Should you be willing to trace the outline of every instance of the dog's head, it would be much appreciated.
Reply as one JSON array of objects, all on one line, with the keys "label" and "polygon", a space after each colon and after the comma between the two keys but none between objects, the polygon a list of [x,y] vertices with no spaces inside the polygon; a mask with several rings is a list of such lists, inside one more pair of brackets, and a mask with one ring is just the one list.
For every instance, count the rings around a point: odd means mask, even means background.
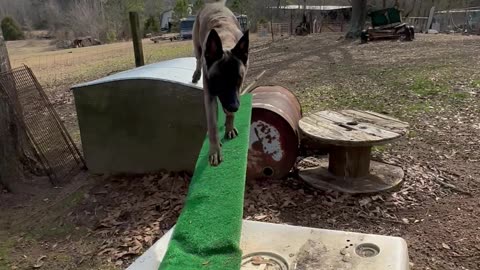
[{"label": "dog's head", "polygon": [[207,68],[206,81],[208,85],[208,90],[210,95],[218,97],[224,109],[229,112],[235,112],[239,109],[240,103],[239,98],[240,92],[246,72],[248,63],[249,39],[248,29],[232,50],[223,50],[222,42],[216,30],[212,29],[207,39],[205,50],[205,63]]}]

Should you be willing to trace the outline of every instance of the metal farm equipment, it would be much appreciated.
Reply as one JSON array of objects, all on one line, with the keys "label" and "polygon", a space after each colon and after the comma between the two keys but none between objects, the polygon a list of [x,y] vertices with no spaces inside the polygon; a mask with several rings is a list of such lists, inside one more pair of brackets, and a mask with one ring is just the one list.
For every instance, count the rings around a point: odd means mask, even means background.
[{"label": "metal farm equipment", "polygon": [[407,41],[411,41],[415,38],[415,34],[414,27],[402,21],[401,11],[394,7],[375,11],[369,13],[368,15],[371,19],[372,26],[367,29],[362,31],[361,36],[361,42],[366,43],[369,41],[384,39],[399,39]]}]

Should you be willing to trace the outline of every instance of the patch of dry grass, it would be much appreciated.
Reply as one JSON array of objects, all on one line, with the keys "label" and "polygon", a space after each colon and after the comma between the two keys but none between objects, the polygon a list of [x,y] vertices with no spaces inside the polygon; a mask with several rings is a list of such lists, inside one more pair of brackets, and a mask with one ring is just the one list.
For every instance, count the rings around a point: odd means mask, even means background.
[{"label": "patch of dry grass", "polygon": [[[69,49],[57,50],[55,46],[51,40],[24,40],[20,41],[12,41],[7,43],[11,62],[13,67],[18,67],[23,65],[27,65],[32,69],[42,85],[50,93],[56,89],[67,89],[75,84],[100,78],[110,74],[126,70],[134,67],[134,59],[132,42],[128,41],[89,47]],[[174,58],[194,56],[191,41],[179,41],[175,42],[165,41],[156,44],[148,39],[144,39],[143,43],[145,63],[149,64]],[[261,42],[256,34],[252,34],[250,40],[254,43],[268,43],[269,39],[263,39]]]},{"label": "patch of dry grass", "polygon": [[[134,66],[133,46],[131,42],[124,42],[90,47],[60,50],[55,50],[49,45],[49,41],[23,41],[8,43],[8,47],[13,68],[18,67],[25,64],[31,68],[39,79],[45,89],[68,88],[74,84],[91,80],[113,73],[135,67]],[[187,41],[173,42],[166,42],[155,44],[146,38],[143,42],[145,60],[147,64],[179,57],[192,56],[191,42]]]}]

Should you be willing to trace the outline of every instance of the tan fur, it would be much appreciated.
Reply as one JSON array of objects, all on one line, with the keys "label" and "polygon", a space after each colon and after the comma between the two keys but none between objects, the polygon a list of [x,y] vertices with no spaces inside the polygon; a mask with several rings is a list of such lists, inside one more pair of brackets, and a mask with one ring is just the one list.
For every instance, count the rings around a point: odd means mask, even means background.
[{"label": "tan fur", "polygon": [[[194,47],[195,56],[197,60],[197,65],[193,80],[194,83],[200,79],[201,75],[201,70],[203,70],[204,100],[207,119],[208,133],[210,145],[209,157],[209,161],[212,166],[217,166],[222,162],[221,147],[217,129],[217,98],[210,96],[207,85],[207,67],[204,58],[205,49],[208,36],[212,29],[215,29],[222,42],[223,50],[232,50],[243,36],[240,25],[235,16],[225,5],[225,1],[214,1],[214,3],[207,3],[203,9],[198,14],[194,25],[192,38]],[[225,111],[227,115],[225,124],[226,128],[225,138],[232,139],[236,137],[238,133],[234,126],[234,114]],[[240,70],[242,79],[246,72],[246,67],[242,66]]]},{"label": "tan fur", "polygon": [[221,38],[224,49],[232,49],[243,35],[239,24],[234,14],[226,7],[222,1],[208,4],[206,4],[204,8],[198,14],[194,25],[192,37],[194,48],[195,56],[197,59],[197,69],[202,68],[201,64],[201,60],[208,34],[213,29],[215,29]]}]

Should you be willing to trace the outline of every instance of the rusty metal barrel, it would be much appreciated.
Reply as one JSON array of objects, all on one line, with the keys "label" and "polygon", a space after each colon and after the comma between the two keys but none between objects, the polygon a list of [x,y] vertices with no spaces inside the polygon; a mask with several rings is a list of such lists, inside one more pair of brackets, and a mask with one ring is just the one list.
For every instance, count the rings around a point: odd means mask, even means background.
[{"label": "rusty metal barrel", "polygon": [[279,179],[285,177],[293,167],[297,158],[299,146],[299,121],[302,116],[302,111],[301,106],[296,96],[287,89],[280,86],[260,86],[252,91],[253,101],[252,117],[250,135],[250,143],[247,170],[247,179],[253,179],[270,178]]}]

